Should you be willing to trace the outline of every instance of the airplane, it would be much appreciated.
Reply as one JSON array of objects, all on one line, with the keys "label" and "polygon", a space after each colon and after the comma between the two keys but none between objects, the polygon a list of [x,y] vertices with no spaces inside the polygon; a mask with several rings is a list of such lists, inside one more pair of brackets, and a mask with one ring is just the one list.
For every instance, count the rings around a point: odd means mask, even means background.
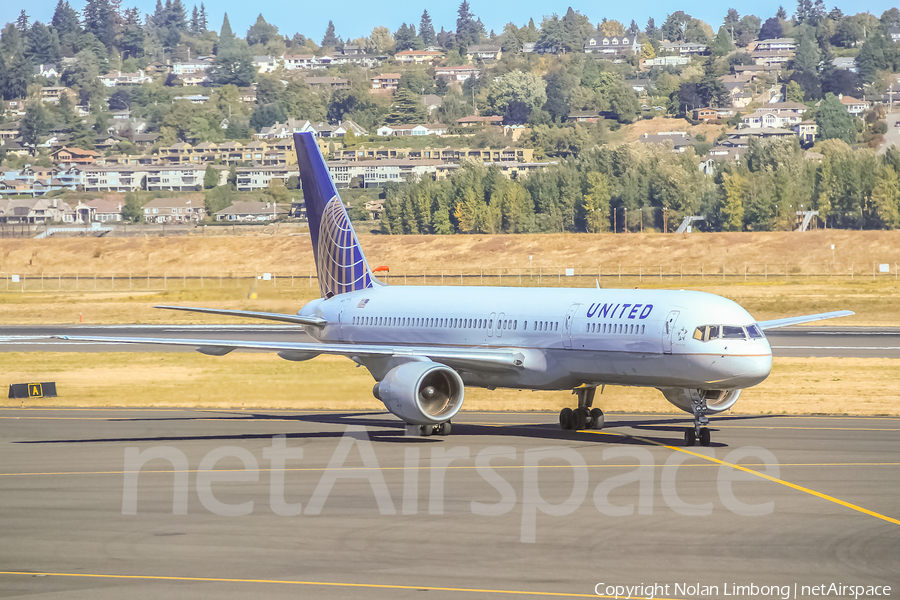
[{"label": "airplane", "polygon": [[773,354],[763,331],[774,328],[855,314],[846,310],[757,322],[744,308],[727,298],[696,291],[637,289],[568,288],[523,288],[455,286],[389,286],[374,277],[313,134],[297,133],[294,137],[321,297],[304,305],[296,315],[181,306],[160,306],[156,308],[270,320],[301,325],[316,342],[283,342],[235,340],[60,336],[73,341],[106,342],[190,346],[207,355],[222,356],[236,349],[268,350],[289,361],[305,361],[320,355],[342,355],[365,367],[376,381],[372,392],[388,410],[406,423],[406,436],[449,435],[453,420],[463,405],[466,387],[572,391],[578,404],[559,413],[559,425],[566,430],[599,429],[606,423],[602,409],[592,406],[597,388],[607,385],[656,387],[670,403],[693,416],[693,425],[684,430],[685,445],[710,445],[709,416],[733,408],[743,390],[763,382],[771,372]]}]

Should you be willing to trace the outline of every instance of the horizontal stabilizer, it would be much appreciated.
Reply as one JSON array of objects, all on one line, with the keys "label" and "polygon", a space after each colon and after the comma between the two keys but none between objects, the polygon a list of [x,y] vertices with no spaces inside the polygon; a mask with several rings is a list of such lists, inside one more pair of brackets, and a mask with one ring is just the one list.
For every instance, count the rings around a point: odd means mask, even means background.
[{"label": "horizontal stabilizer", "polygon": [[269,320],[304,325],[321,327],[327,324],[326,320],[320,317],[263,312],[191,307],[158,305],[154,308],[162,309],[186,311],[227,316]]},{"label": "horizontal stabilizer", "polygon": [[801,316],[765,321],[761,321],[757,323],[761,329],[766,330],[799,324],[834,318],[854,315],[854,311],[845,310]]}]

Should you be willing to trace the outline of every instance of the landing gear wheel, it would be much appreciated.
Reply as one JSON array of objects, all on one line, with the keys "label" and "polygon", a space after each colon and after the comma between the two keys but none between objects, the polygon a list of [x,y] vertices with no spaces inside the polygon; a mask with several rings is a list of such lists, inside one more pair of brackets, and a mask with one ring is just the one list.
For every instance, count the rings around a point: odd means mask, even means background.
[{"label": "landing gear wheel", "polygon": [[603,429],[605,422],[605,418],[603,413],[600,408],[593,408],[590,412],[590,429]]},{"label": "landing gear wheel", "polygon": [[432,435],[434,428],[433,426],[429,425],[423,425],[425,426],[420,426],[421,434],[422,437],[426,437]]},{"label": "landing gear wheel", "polygon": [[578,430],[583,430],[588,428],[589,412],[586,408],[578,408],[573,411],[573,429]]},{"label": "landing gear wheel", "polygon": [[560,425],[562,429],[567,430],[572,429],[573,425],[573,409],[566,407],[560,411],[559,418]]},{"label": "landing gear wheel", "polygon": [[685,446],[694,446],[696,443],[696,433],[693,427],[689,427],[685,429],[684,439],[685,437]]},{"label": "landing gear wheel", "polygon": [[435,433],[438,435],[445,436],[450,435],[452,427],[449,421],[440,424],[437,428]]},{"label": "landing gear wheel", "polygon": [[708,428],[704,427],[700,429],[699,437],[700,445],[705,447],[710,445],[710,432]]}]

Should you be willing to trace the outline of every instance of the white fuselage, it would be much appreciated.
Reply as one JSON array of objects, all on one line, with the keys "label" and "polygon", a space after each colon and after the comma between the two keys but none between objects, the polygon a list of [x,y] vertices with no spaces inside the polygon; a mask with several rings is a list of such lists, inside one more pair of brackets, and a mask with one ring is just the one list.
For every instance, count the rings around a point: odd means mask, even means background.
[{"label": "white fuselage", "polygon": [[[665,388],[740,389],[761,383],[770,373],[772,361],[770,345],[761,334],[753,338],[746,334],[755,321],[746,310],[726,298],[701,292],[627,289],[379,286],[308,303],[299,314],[321,316],[329,323],[321,329],[310,328],[310,333],[321,342],[474,348],[512,349],[523,356],[521,369],[467,369],[465,365],[442,361],[459,372],[467,386],[559,390],[585,385],[614,384]],[[694,339],[698,327],[717,326],[719,336],[727,325],[730,338]],[[360,360],[380,381],[383,362]]]}]

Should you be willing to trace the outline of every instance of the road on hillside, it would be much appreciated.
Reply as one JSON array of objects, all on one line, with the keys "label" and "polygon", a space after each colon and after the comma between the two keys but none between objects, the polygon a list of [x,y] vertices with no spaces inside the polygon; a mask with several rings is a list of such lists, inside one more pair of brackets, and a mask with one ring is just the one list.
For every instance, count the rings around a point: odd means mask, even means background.
[{"label": "road on hillside", "polygon": [[900,112],[897,113],[889,113],[885,118],[887,126],[887,133],[884,135],[885,141],[878,149],[878,154],[884,154],[890,146],[900,146],[900,128],[895,125],[900,122]]}]

